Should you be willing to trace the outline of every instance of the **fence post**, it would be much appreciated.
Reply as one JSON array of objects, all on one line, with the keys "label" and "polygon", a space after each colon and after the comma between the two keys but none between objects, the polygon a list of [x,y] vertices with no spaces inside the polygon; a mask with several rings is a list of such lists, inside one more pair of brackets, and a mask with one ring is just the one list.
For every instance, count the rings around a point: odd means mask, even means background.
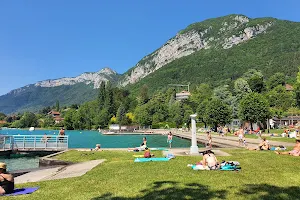
[{"label": "fence post", "polygon": [[23,136],[23,149],[25,149],[25,136]]},{"label": "fence post", "polygon": [[36,148],[36,136],[34,136],[34,151]]},{"label": "fence post", "polygon": [[56,150],[58,150],[58,136],[56,136]]},{"label": "fence post", "polygon": [[3,145],[3,150],[5,150],[6,140],[6,136],[4,136]]}]

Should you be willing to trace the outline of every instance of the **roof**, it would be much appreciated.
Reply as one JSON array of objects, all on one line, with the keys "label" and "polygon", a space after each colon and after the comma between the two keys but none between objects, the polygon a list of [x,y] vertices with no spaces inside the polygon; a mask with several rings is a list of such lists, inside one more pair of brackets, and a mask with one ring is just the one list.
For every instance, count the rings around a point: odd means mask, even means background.
[{"label": "roof", "polygon": [[182,90],[184,91],[179,92],[181,93],[176,93],[176,96],[190,96],[191,95],[190,92],[186,91]]},{"label": "roof", "polygon": [[60,112],[55,111],[51,111],[47,114],[58,115],[60,115]]},{"label": "roof", "polygon": [[287,91],[293,91],[293,86],[288,84],[285,84],[285,87]]},{"label": "roof", "polygon": [[8,123],[4,120],[0,120],[0,124],[3,124]]},{"label": "roof", "polygon": [[273,117],[272,119],[277,121],[284,120],[299,120],[300,122],[300,116],[286,116],[288,117],[276,118],[278,117]]}]

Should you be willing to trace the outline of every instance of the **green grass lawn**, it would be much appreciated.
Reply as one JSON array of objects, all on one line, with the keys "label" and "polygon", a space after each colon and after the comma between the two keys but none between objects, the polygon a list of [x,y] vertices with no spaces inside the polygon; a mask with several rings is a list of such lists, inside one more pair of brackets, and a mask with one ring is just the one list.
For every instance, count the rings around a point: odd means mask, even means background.
[{"label": "green grass lawn", "polygon": [[[240,172],[230,171],[194,171],[186,165],[199,161],[200,157],[178,157],[168,162],[134,163],[133,152],[110,151],[94,152],[84,152],[70,151],[57,157],[59,159],[77,162],[98,159],[107,159],[106,162],[100,165],[81,177],[50,181],[17,185],[19,187],[36,186],[40,186],[40,189],[31,195],[7,198],[2,197],[2,199],[26,199],[30,200],[51,199],[64,199],[81,200],[90,199],[94,200],[103,199],[118,199],[122,200],[145,199],[153,200],[164,199],[250,199],[254,200],[267,199],[273,200],[286,199],[300,199],[300,157],[284,156],[277,155],[273,152],[267,152],[250,151],[242,149],[237,149],[233,150],[225,150],[233,156],[227,157],[218,157],[219,160],[235,160],[240,162],[242,169]],[[159,157],[160,152],[155,152]]]},{"label": "green grass lawn", "polygon": [[[285,142],[295,143],[295,138],[290,138],[284,137],[286,138],[279,137],[263,136],[261,137],[264,137],[268,140],[278,141]],[[254,134],[245,134],[246,139],[247,138],[252,138],[257,139],[260,137]]]}]

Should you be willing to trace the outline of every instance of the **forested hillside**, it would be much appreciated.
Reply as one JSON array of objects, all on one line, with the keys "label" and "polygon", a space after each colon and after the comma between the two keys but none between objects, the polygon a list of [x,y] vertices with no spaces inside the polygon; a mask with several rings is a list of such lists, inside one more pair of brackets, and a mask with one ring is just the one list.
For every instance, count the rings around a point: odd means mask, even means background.
[{"label": "forested hillside", "polygon": [[261,71],[266,79],[275,73],[280,72],[284,73],[289,81],[294,80],[300,64],[300,24],[292,22],[276,20],[266,33],[260,35],[253,39],[235,46],[229,49],[215,48],[201,50],[185,57],[180,58],[170,63],[139,81],[139,82],[128,87],[133,93],[137,93],[139,89],[142,85],[146,84],[151,92],[163,88],[168,87],[168,84],[177,83],[190,83],[195,86],[201,83],[207,83],[216,86],[224,84],[232,84],[232,80],[235,80],[249,69],[257,69]]}]

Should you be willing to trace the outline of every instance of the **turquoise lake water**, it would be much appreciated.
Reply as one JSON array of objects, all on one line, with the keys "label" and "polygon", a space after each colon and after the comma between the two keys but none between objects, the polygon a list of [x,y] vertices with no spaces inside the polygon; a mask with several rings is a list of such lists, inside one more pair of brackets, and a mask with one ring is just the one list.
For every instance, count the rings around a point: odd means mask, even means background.
[{"label": "turquoise lake water", "polygon": [[[69,148],[94,148],[96,144],[101,144],[101,148],[119,148],[138,147],[142,142],[142,138],[145,137],[147,138],[147,145],[150,147],[168,147],[167,140],[167,136],[157,135],[103,135],[97,131],[70,131],[66,130],[65,134],[69,136]],[[24,157],[12,158],[8,159],[0,157],[0,162],[4,162],[7,163],[9,171],[24,169],[37,168],[38,166],[38,157]],[[0,130],[0,135],[42,135],[45,133],[48,135],[57,135],[59,131],[57,130],[36,130],[31,132],[28,130],[9,129],[5,130]],[[190,147],[191,143],[189,140],[182,139],[177,137],[173,137],[172,147],[176,148],[181,147]]]},{"label": "turquoise lake water", "polygon": [[[65,134],[69,136],[69,148],[94,148],[96,144],[101,144],[101,148],[121,148],[136,147],[141,145],[143,136],[147,138],[147,145],[150,147],[168,147],[167,140],[167,135],[164,136],[160,135],[104,135],[96,131],[73,131],[66,130]],[[42,135],[45,133],[48,135],[58,135],[59,130],[36,130],[31,132],[28,130],[9,129],[7,130],[0,130],[0,134],[5,135]],[[183,139],[177,137],[173,137],[172,147],[176,148],[181,147],[190,147],[191,143],[189,140]]]}]

